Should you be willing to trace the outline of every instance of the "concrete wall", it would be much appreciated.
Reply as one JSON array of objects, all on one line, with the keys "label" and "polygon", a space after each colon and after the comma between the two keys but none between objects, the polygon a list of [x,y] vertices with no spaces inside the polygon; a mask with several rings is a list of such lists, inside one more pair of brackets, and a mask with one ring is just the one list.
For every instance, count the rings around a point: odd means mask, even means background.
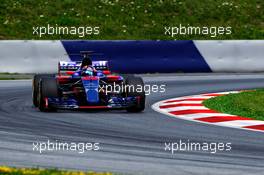
[{"label": "concrete wall", "polygon": [[264,40],[242,40],[234,41],[194,41],[195,45],[213,72],[264,72]]},{"label": "concrete wall", "polygon": [[60,41],[11,41],[0,41],[0,72],[19,73],[30,73],[51,72],[55,72],[58,67],[58,60],[70,60],[63,46]]},{"label": "concrete wall", "polygon": [[85,50],[93,51],[98,54],[92,56],[92,60],[108,60],[113,71],[124,73],[145,73],[168,72],[264,72],[264,40],[214,41],[67,41],[0,41],[0,72],[34,73],[57,72],[57,64],[58,60],[71,61],[81,60],[81,56],[75,54]]}]

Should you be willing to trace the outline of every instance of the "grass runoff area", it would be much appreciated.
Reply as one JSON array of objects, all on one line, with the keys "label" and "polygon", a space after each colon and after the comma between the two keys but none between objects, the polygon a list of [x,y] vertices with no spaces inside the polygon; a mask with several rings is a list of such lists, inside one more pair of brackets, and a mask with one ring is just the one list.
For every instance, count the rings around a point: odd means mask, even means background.
[{"label": "grass runoff area", "polygon": [[20,169],[12,168],[4,166],[0,167],[0,174],[3,175],[112,175],[112,173],[105,172],[105,173],[88,172],[72,171],[66,171],[52,170],[36,169],[32,169],[22,168]]},{"label": "grass runoff area", "polygon": [[[152,39],[156,40],[193,39],[264,39],[264,0],[158,0],[154,1],[136,0],[77,0],[63,0],[59,1],[49,0],[40,0],[36,1],[28,0],[1,0],[0,7],[0,39],[112,39]],[[100,34],[81,37],[77,35],[43,35],[41,38],[37,35],[33,35],[33,27],[42,26],[47,26],[48,24],[52,26],[87,26],[100,27]],[[179,27],[180,24],[184,26],[209,27],[232,27],[232,34],[223,34],[212,37],[209,35],[200,34],[176,35],[172,37],[169,35],[165,35],[164,27],[175,26]]]},{"label": "grass runoff area", "polygon": [[0,80],[18,80],[27,79],[31,79],[33,76],[33,74],[27,74],[11,73],[0,73]]},{"label": "grass runoff area", "polygon": [[203,104],[208,108],[215,110],[219,112],[235,115],[251,118],[258,120],[264,120],[264,107],[263,109],[264,103],[264,89],[259,89],[255,91],[247,91],[236,94],[230,94],[213,98],[206,100]]}]

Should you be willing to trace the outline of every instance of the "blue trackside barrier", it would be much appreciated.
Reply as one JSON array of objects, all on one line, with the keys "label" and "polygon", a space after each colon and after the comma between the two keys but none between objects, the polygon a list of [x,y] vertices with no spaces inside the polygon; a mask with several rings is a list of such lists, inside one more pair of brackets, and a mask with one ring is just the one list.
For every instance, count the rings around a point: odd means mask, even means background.
[{"label": "blue trackside barrier", "polygon": [[111,68],[114,72],[123,73],[149,73],[200,72],[264,72],[264,40],[233,40],[185,41],[96,41],[90,40],[79,41],[81,40],[73,41],[68,40],[64,41],[51,41],[45,40],[31,41],[13,40],[15,41],[4,40],[0,42],[0,72],[19,73],[52,73],[57,72],[58,66],[58,61],[80,61],[83,57],[76,55],[82,51],[94,51],[94,55],[91,56],[93,60],[108,60]]},{"label": "blue trackside barrier", "polygon": [[78,61],[82,59],[81,56],[76,55],[75,53],[80,53],[80,51],[94,51],[95,54],[91,56],[93,60],[108,60],[110,66],[113,71],[121,73],[153,73],[160,72],[158,73],[179,72],[211,72],[211,70],[197,49],[192,41],[62,41],[63,46],[69,55],[72,61]]}]

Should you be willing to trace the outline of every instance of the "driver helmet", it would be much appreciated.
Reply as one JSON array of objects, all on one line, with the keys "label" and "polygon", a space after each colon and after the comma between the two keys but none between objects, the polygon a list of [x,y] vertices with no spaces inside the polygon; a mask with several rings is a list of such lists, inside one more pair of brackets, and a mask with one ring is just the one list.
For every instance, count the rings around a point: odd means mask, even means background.
[{"label": "driver helmet", "polygon": [[87,56],[88,57],[83,58],[81,66],[81,70],[82,69],[85,67],[93,66],[92,65],[92,60]]}]

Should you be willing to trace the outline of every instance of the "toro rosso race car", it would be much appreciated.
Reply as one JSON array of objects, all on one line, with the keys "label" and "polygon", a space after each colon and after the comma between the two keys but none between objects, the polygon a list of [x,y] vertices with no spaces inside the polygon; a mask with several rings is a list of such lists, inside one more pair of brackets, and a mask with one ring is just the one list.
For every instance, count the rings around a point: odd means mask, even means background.
[{"label": "toro rosso race car", "polygon": [[129,76],[125,78],[123,76],[112,74],[109,69],[107,61],[91,61],[90,58],[84,58],[82,62],[67,62],[63,61],[59,62],[59,70],[57,75],[38,74],[34,76],[33,83],[33,102],[34,106],[39,108],[39,110],[43,112],[54,111],[58,109],[125,109],[129,112],[140,112],[144,110],[145,106],[145,100],[144,83],[141,77]]}]

